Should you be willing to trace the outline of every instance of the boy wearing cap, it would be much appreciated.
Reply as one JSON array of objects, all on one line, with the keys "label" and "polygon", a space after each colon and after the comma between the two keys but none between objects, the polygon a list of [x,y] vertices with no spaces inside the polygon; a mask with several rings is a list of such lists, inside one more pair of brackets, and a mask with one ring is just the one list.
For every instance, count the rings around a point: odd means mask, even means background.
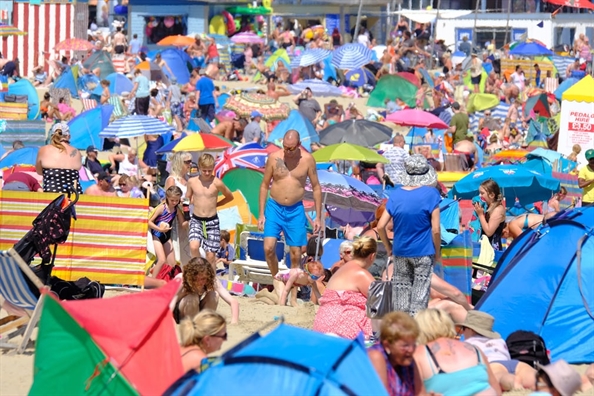
[{"label": "boy wearing cap", "polygon": [[261,120],[263,115],[259,112],[254,110],[251,114],[251,118],[252,120],[249,124],[245,126],[243,134],[242,143],[256,142],[261,144],[263,136],[263,132],[260,125]]},{"label": "boy wearing cap", "polygon": [[568,363],[563,360],[558,361],[545,366],[540,366],[537,376],[536,388],[538,392],[547,393],[553,396],[571,396],[580,390],[582,383],[581,377]]},{"label": "boy wearing cap", "polygon": [[525,363],[511,359],[505,340],[502,339],[499,333],[493,331],[494,317],[486,313],[474,310],[469,310],[464,323],[456,323],[460,328],[465,342],[471,344],[482,351],[488,360],[491,368],[501,387],[505,392],[516,388],[533,389],[536,377],[536,370]]},{"label": "boy wearing cap", "polygon": [[93,185],[86,189],[84,193],[91,196],[115,196],[116,193],[113,187],[110,175],[103,171],[97,175],[96,180],[97,178],[97,183]]},{"label": "boy wearing cap", "polygon": [[86,148],[86,157],[83,164],[91,173],[91,174],[96,175],[103,171],[102,165],[101,164],[97,157],[98,151],[95,146],[91,145]]},{"label": "boy wearing cap", "polygon": [[583,189],[582,196],[582,206],[590,205],[594,204],[594,149],[590,149],[585,152],[585,157],[588,162],[588,164],[580,169],[578,177],[578,187]]}]

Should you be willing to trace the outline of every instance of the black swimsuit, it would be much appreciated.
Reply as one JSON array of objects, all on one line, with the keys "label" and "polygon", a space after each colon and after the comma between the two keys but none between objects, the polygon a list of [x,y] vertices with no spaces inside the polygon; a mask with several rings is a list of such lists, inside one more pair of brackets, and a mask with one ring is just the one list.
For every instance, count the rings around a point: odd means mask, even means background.
[{"label": "black swimsuit", "polygon": [[43,188],[44,192],[49,192],[66,193],[71,192],[70,188],[76,180],[77,186],[77,190],[79,194],[82,194],[82,189],[79,178],[79,171],[71,169],[45,168],[43,170]]}]

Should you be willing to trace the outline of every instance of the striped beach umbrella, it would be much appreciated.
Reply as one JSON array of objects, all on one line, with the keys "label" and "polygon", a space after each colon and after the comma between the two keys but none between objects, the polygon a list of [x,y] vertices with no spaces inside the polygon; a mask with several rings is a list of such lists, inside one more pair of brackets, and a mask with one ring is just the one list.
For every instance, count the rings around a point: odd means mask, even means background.
[{"label": "striped beach umbrella", "polygon": [[314,96],[341,96],[342,92],[339,88],[327,82],[321,80],[313,79],[308,79],[288,86],[288,91],[294,94],[297,94],[303,91],[304,89],[309,88],[312,92]]},{"label": "striped beach umbrella", "polygon": [[355,43],[352,43],[342,46],[333,52],[332,64],[339,69],[350,70],[359,68],[371,62],[372,58],[372,50],[363,45]]},{"label": "striped beach umbrella", "polygon": [[254,33],[248,32],[244,32],[235,35],[231,37],[231,41],[234,43],[255,44],[259,44],[264,43],[264,40],[256,34]]},{"label": "striped beach umbrella", "polygon": [[331,54],[328,50],[318,48],[306,50],[299,58],[299,62],[298,66],[303,67],[314,65],[321,62]]},{"label": "striped beach umbrella", "polygon": [[121,118],[108,125],[99,135],[100,137],[113,138],[131,138],[146,135],[158,135],[170,132],[174,132],[174,128],[156,118],[140,115],[133,115]]},{"label": "striped beach umbrella", "polygon": [[0,37],[15,36],[20,36],[25,35],[28,33],[23,31],[22,31],[16,27],[8,25],[0,25]]}]

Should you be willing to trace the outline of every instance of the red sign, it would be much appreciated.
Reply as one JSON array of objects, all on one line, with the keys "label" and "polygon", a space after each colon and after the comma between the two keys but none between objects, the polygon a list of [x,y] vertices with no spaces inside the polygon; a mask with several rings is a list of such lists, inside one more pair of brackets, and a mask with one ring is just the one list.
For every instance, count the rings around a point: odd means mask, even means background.
[{"label": "red sign", "polygon": [[569,122],[568,125],[568,129],[569,131],[578,132],[594,132],[594,124],[582,122]]}]

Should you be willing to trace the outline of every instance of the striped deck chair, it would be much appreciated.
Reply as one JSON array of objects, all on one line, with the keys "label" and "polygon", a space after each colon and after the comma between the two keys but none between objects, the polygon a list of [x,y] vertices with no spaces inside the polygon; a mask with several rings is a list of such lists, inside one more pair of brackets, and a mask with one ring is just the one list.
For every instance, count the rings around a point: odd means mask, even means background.
[{"label": "striped deck chair", "polygon": [[[505,103],[501,103],[491,110],[491,115],[492,117],[501,121],[501,125],[503,125],[507,115],[510,105]],[[484,117],[484,112],[477,112],[469,115],[469,129],[473,131],[478,131],[479,120]]]},{"label": "striped deck chair", "polygon": [[111,95],[109,99],[108,98],[108,103],[112,105],[113,107],[113,111],[110,122],[111,121],[123,117],[129,114],[126,108],[123,104],[122,101],[118,95]]},{"label": "striped deck chair", "polygon": [[97,100],[91,97],[82,98],[84,97],[80,95],[80,99],[83,107],[83,111],[87,111],[95,108],[99,105],[98,104]]},{"label": "striped deck chair", "polygon": [[11,316],[4,318],[0,321],[0,334],[4,334],[16,328],[16,331],[8,335],[8,340],[24,332],[22,341],[19,345],[5,341],[4,335],[0,341],[0,348],[7,349],[16,349],[17,353],[22,353],[27,345],[41,313],[42,302],[42,298],[38,298],[31,290],[28,285],[25,276],[37,287],[41,290],[44,286],[41,281],[32,271],[17,252],[12,248],[6,251],[0,251],[0,294],[6,301],[15,306],[26,311],[28,315],[21,317]]}]

